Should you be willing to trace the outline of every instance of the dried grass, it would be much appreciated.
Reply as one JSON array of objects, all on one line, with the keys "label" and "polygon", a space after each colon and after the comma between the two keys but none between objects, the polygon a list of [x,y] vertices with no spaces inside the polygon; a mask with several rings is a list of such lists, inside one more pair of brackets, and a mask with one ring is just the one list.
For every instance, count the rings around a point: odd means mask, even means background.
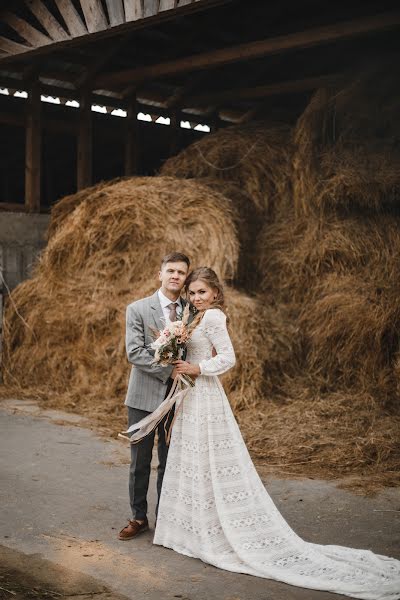
[{"label": "dried grass", "polygon": [[295,143],[293,185],[294,198],[297,214],[323,213],[332,209],[350,211],[359,208],[370,211],[385,211],[400,207],[400,131],[398,116],[400,88],[397,73],[391,65],[380,65],[363,73],[357,78],[335,88],[318,90],[297,123],[294,136]]},{"label": "dried grass", "polygon": [[[54,230],[33,277],[16,288],[10,298],[5,315],[5,360],[3,364],[5,383],[50,398],[59,398],[58,406],[88,413],[96,403],[118,414],[122,410],[129,372],[124,346],[125,306],[134,300],[151,294],[158,286],[157,276],[160,256],[178,247],[189,254],[194,264],[209,264],[226,279],[234,276],[237,260],[236,233],[229,201],[220,193],[194,181],[180,181],[165,177],[128,179],[92,190]],[[238,365],[234,374],[227,376],[226,385],[233,395],[235,406],[254,405],[262,387],[262,362],[257,355],[258,349],[253,340],[259,339],[261,326],[258,316],[257,301],[228,288],[227,295],[230,311],[233,335],[238,351]],[[69,196],[67,207],[74,205]]]},{"label": "dried grass", "polygon": [[273,213],[276,198],[285,193],[288,180],[291,154],[290,128],[286,125],[274,125],[264,122],[253,122],[246,125],[234,126],[222,129],[213,134],[204,137],[164,163],[160,174],[183,178],[210,178],[235,184],[237,188],[246,194],[247,200],[258,213]]},{"label": "dried grass", "polygon": [[[127,364],[125,348],[125,308],[128,302],[151,295],[157,287],[156,279],[150,279],[140,287],[135,287],[128,297],[113,293],[93,297],[90,284],[84,294],[86,277],[83,270],[80,297],[74,297],[69,281],[65,279],[64,284],[48,290],[41,274],[19,286],[12,294],[12,302],[8,303],[5,320],[5,354],[4,373],[6,385],[24,395],[35,396],[47,401],[47,405],[92,416],[104,426],[110,414],[118,416],[124,414],[123,405],[131,365]],[[263,386],[263,365],[257,344],[262,338],[262,327],[259,316],[260,312],[258,301],[227,287],[226,292],[232,338],[236,348],[237,366],[224,377],[224,384],[231,397],[233,409],[238,410],[255,405],[259,401]],[[110,284],[115,280],[110,272]]]},{"label": "dried grass", "polygon": [[[238,247],[232,209],[229,201],[221,194],[195,181],[182,181],[166,177],[162,178],[145,177],[127,179],[105,186],[95,187],[75,208],[50,240],[39,266],[39,272],[46,272],[46,277],[55,285],[66,278],[70,281],[77,279],[78,286],[82,280],[79,271],[84,270],[93,277],[93,292],[110,285],[110,272],[120,291],[128,292],[148,279],[148,274],[158,272],[160,257],[173,249],[182,248],[196,261],[201,257],[216,270],[222,279],[232,279],[235,275],[238,257]],[[68,208],[73,204],[69,196],[66,200]],[[58,213],[61,214],[62,202],[58,206]]]},{"label": "dried grass", "polygon": [[279,403],[269,403],[258,410],[243,411],[239,416],[239,422],[250,451],[257,462],[272,472],[278,472],[287,476],[305,476],[341,480],[341,486],[363,494],[373,493],[385,486],[400,486],[400,415],[385,411],[372,395],[354,390],[349,392],[339,391],[323,395],[310,389],[309,380],[292,381],[291,387],[287,386],[287,395],[293,398],[293,402]]}]

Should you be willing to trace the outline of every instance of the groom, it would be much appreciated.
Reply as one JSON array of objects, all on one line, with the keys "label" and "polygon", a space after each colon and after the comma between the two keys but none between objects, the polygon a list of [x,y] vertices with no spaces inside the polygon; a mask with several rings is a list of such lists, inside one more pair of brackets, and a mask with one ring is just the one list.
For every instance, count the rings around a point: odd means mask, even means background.
[{"label": "groom", "polygon": [[[162,258],[159,277],[162,287],[151,296],[134,302],[127,307],[126,316],[126,348],[128,360],[133,366],[131,371],[125,404],[128,408],[128,426],[135,424],[159,406],[170,390],[175,373],[173,366],[162,366],[153,364],[154,352],[148,348],[154,339],[150,329],[162,329],[167,322],[176,320],[176,315],[183,310],[186,301],[180,297],[190,266],[189,258],[182,253],[174,252]],[[120,540],[129,540],[149,528],[147,516],[147,496],[155,431],[137,444],[131,444],[131,461],[129,475],[129,492],[132,517],[118,535]],[[157,488],[158,496],[156,514],[158,507],[168,450],[166,443],[164,425],[166,416],[158,426],[158,465]]]}]

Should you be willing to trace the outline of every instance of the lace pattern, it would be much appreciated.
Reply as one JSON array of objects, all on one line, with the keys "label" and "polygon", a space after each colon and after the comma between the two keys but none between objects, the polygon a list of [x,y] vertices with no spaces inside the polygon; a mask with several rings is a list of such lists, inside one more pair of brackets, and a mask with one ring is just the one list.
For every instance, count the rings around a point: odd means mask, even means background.
[{"label": "lace pattern", "polygon": [[[330,591],[365,600],[400,600],[400,561],[377,555],[369,551],[329,545],[323,546],[303,541],[291,528],[279,512],[267,492],[255,469],[241,435],[227,398],[217,376],[234,365],[234,353],[225,324],[225,315],[217,309],[208,311],[192,336],[188,350],[188,360],[200,364],[202,373],[184,404],[174,426],[163,485],[154,542],[227,570],[273,579],[306,588]],[[213,346],[218,356],[212,357]]]}]

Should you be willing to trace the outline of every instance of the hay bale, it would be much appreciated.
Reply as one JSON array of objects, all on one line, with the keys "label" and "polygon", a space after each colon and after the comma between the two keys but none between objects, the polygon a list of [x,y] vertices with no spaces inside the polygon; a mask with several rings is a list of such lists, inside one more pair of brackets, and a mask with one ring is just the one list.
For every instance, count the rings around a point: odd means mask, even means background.
[{"label": "hay bale", "polygon": [[243,411],[238,415],[240,426],[245,436],[249,450],[258,463],[270,472],[291,476],[295,475],[316,477],[322,479],[336,479],[343,478],[340,487],[349,488],[362,494],[373,493],[385,486],[400,486],[400,458],[398,433],[400,426],[400,414],[382,410],[380,403],[364,391],[353,390],[349,392],[339,390],[328,394],[312,391],[300,380],[292,383],[292,396],[295,401],[286,403],[267,403],[262,410]]},{"label": "hay bale", "polygon": [[392,66],[380,66],[363,73],[356,79],[341,84],[334,88],[318,90],[297,123],[294,135],[295,149],[293,161],[293,191],[297,214],[323,213],[330,210],[347,211],[361,209],[371,211],[385,211],[400,205],[400,131],[398,116],[398,100],[400,88],[397,73]]},{"label": "hay bale", "polygon": [[164,163],[159,174],[183,178],[209,178],[232,183],[247,195],[247,200],[258,213],[273,212],[275,200],[285,192],[289,176],[290,156],[291,151],[290,130],[287,125],[272,125],[261,121],[221,129],[215,133],[204,137]]},{"label": "hay bale", "polygon": [[400,300],[398,283],[392,282],[392,286],[387,285],[385,289],[376,286],[375,282],[353,275],[339,275],[333,273],[324,277],[314,292],[314,300],[303,305],[299,323],[308,344],[307,362],[310,370],[323,378],[332,389],[357,389],[361,392],[365,390],[373,394],[375,399],[381,399],[384,406],[394,400],[396,387],[393,369],[400,344]]},{"label": "hay bale", "polygon": [[[232,279],[235,275],[238,257],[238,248],[232,210],[229,201],[221,194],[195,181],[184,181],[171,178],[142,177],[126,179],[94,190],[77,206],[50,240],[38,267],[54,284],[65,278],[81,280],[80,273],[83,269],[88,277],[94,277],[94,290],[108,283],[111,272],[119,289],[128,292],[147,280],[149,272],[157,272],[161,256],[175,248],[181,248],[196,261],[200,259],[213,266],[222,279]],[[68,207],[72,202],[67,198]]]},{"label": "hay bale", "polygon": [[[134,300],[151,294],[158,286],[157,275],[160,257],[177,246],[189,254],[194,264],[209,264],[225,278],[233,275],[237,260],[236,235],[229,203],[221,194],[193,181],[178,181],[171,178],[137,178],[122,181],[92,191],[59,226],[51,238],[32,279],[18,286],[11,295],[5,314],[5,348],[4,373],[6,383],[40,393],[58,406],[92,414],[96,412],[108,415],[121,412],[130,368],[126,361],[124,339],[126,305]],[[256,300],[229,289],[227,295],[230,310],[233,335],[238,355],[238,364],[234,374],[227,375],[227,386],[236,408],[254,404],[259,399],[262,386],[262,359],[257,341],[262,329]]]},{"label": "hay bale", "polygon": [[287,319],[281,326],[291,329],[293,336],[293,355],[282,359],[281,371],[287,375],[289,387],[283,384],[280,395],[291,399],[293,391],[290,381],[296,380],[299,386],[294,397],[301,397],[303,384],[310,389],[336,391],[363,390],[385,406],[396,398],[395,356],[400,344],[400,296],[399,292],[400,264],[400,219],[386,215],[371,217],[355,217],[339,218],[332,215],[321,220],[313,217],[293,218],[268,225],[263,229],[259,247],[259,260],[264,274],[262,285],[265,294],[274,299],[279,310],[285,312]]},{"label": "hay bale", "polygon": [[59,200],[52,206],[50,220],[47,232],[47,239],[50,239],[55,233],[64,221],[75,209],[78,206],[87,198],[100,191],[104,188],[108,190],[110,186],[123,180],[125,178],[117,178],[110,181],[103,181],[93,186],[86,188],[75,193],[64,197]]},{"label": "hay bale", "polygon": [[277,301],[297,304],[305,302],[313,296],[316,287],[324,276],[331,273],[361,276],[367,281],[374,282],[377,288],[396,287],[400,271],[400,218],[388,215],[362,216],[349,215],[344,218],[333,215],[325,215],[324,218],[302,217],[295,218],[292,214],[288,214],[286,220],[282,219],[275,223],[265,225],[259,237],[257,251],[259,270],[264,274],[260,285],[264,292],[272,293]]},{"label": "hay bale", "polygon": [[[123,402],[131,366],[127,363],[125,349],[125,308],[129,302],[152,294],[158,286],[156,277],[150,278],[140,287],[135,287],[128,297],[113,293],[111,287],[115,282],[111,271],[108,293],[93,295],[92,280],[85,285],[86,277],[83,271],[81,277],[80,294],[76,297],[73,292],[76,281],[65,279],[63,285],[48,288],[40,275],[18,286],[12,295],[12,302],[8,304],[5,319],[5,353],[4,372],[6,384],[41,396],[49,401],[50,405],[97,417],[102,424],[110,414],[117,415],[123,413]],[[235,412],[260,403],[263,387],[263,330],[260,318],[260,308],[256,300],[228,287],[226,291],[230,321],[230,329],[237,356],[236,368],[224,375],[224,382]]]}]

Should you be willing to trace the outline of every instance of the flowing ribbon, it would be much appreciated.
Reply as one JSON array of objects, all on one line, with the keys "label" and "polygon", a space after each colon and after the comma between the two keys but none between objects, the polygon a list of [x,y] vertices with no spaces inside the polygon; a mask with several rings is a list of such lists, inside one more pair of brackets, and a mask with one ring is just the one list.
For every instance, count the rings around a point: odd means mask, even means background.
[{"label": "flowing ribbon", "polygon": [[[158,406],[156,410],[151,413],[138,422],[130,426],[127,431],[118,434],[118,437],[129,440],[131,444],[135,444],[141,441],[148,435],[153,432],[162,420],[165,415],[169,414],[175,403],[175,414],[170,426],[169,431],[165,431],[166,435],[166,443],[169,444],[171,431],[183,402],[191,389],[191,385],[179,374],[174,380],[170,391],[168,395],[162,403]],[[125,434],[132,434],[130,436]]]}]

